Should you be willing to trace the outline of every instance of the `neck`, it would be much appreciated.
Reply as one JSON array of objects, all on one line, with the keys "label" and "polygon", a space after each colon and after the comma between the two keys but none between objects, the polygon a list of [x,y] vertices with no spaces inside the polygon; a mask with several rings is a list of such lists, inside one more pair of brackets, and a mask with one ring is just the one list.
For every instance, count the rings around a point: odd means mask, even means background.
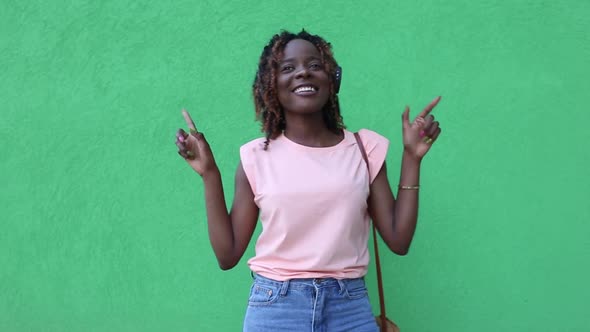
[{"label": "neck", "polygon": [[310,114],[296,114],[285,112],[285,120],[286,126],[284,134],[290,140],[302,145],[313,147],[326,147],[336,145],[343,138],[343,133],[337,134],[327,128],[321,112],[318,112]]}]

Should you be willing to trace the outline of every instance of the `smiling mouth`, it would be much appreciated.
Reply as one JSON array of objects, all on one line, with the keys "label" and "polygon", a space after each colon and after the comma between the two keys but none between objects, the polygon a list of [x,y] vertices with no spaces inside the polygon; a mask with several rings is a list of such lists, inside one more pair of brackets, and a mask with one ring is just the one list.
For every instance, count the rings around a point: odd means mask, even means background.
[{"label": "smiling mouth", "polygon": [[319,89],[316,87],[312,85],[301,85],[294,89],[293,92],[298,95],[311,95],[316,93]]}]

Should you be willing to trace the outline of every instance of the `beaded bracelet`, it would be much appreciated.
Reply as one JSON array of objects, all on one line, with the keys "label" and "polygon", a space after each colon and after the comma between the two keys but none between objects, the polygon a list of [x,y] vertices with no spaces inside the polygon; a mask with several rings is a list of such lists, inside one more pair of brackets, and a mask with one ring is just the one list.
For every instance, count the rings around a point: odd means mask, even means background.
[{"label": "beaded bracelet", "polygon": [[413,186],[407,186],[399,185],[399,189],[408,190],[417,190],[421,187],[419,185]]}]

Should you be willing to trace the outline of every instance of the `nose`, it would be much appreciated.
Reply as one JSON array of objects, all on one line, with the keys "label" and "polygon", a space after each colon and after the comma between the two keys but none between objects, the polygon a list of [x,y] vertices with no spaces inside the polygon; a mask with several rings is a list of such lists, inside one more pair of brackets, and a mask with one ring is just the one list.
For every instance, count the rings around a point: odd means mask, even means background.
[{"label": "nose", "polygon": [[309,76],[309,72],[307,67],[303,66],[301,67],[300,67],[296,73],[295,78],[305,78]]}]

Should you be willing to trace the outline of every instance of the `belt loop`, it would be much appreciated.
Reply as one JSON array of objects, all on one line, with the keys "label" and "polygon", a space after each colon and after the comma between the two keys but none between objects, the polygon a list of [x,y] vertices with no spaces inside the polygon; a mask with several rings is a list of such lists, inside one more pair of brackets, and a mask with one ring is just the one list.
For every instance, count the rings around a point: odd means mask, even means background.
[{"label": "belt loop", "polygon": [[281,296],[285,296],[288,290],[290,282],[290,280],[285,280],[284,282],[283,280],[280,290],[280,294]]},{"label": "belt loop", "polygon": [[341,279],[337,279],[340,289],[340,294],[343,294],[346,290],[346,283]]}]

